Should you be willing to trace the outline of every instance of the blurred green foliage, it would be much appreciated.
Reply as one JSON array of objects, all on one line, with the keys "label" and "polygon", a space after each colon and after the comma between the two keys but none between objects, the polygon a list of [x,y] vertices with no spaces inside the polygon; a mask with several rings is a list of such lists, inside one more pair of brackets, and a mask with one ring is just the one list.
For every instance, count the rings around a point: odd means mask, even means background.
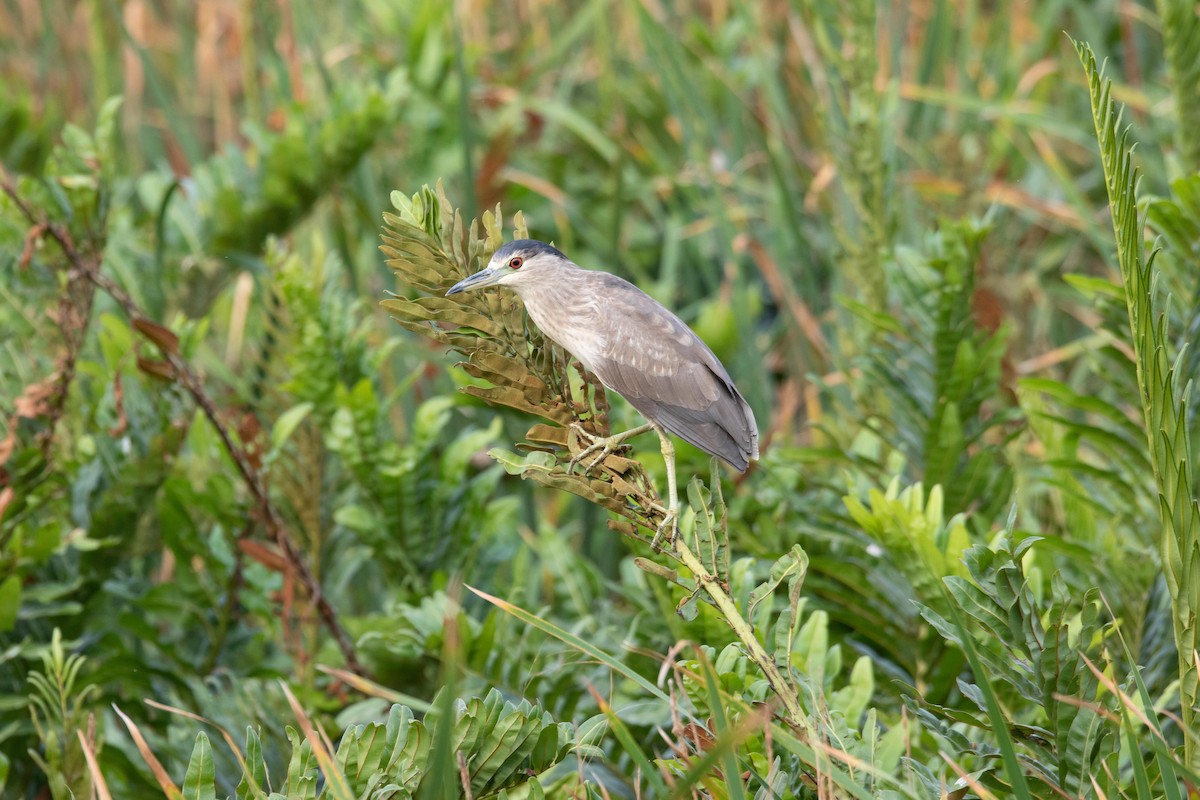
[{"label": "blurred green foliage", "polygon": [[[1199,773],[1194,653],[1197,625],[1196,394],[1200,188],[1195,138],[1200,27],[1193,0],[995,4],[964,0],[727,3],[369,2],[359,4],[50,0],[0,4],[0,682],[0,794],[6,797],[275,797],[1182,797]],[[394,277],[378,252],[381,215],[426,185],[462,217],[419,241],[391,229],[387,247],[427,248],[426,275],[449,252],[457,269],[487,254],[462,240],[476,217],[491,242],[505,217],[586,265],[621,273],[676,310],[711,343],[755,408],[764,436],[763,460],[743,478],[693,483],[684,527],[707,543],[702,555],[797,696],[807,718],[789,727],[770,683],[696,579],[632,534],[636,516],[611,514],[612,483],[582,501],[549,476],[550,456],[510,452],[533,439],[530,414],[484,404],[497,371],[454,368],[426,324],[404,316],[428,293]],[[659,486],[665,474],[652,436],[629,454]],[[711,473],[703,453],[679,447],[681,481]],[[616,429],[637,424],[636,413],[611,394],[601,412]],[[497,294],[486,312],[520,322],[510,296]]]}]

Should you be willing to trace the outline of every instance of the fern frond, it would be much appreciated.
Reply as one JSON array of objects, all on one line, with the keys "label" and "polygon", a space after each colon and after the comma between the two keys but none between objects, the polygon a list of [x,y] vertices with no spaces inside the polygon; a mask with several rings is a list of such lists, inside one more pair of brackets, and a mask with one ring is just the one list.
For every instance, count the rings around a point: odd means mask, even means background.
[{"label": "fern frond", "polygon": [[845,203],[836,207],[835,230],[846,257],[840,260],[840,270],[846,277],[847,289],[873,311],[882,310],[887,302],[883,252],[888,248],[892,228],[888,191],[893,169],[885,148],[887,117],[886,96],[876,86],[879,58],[877,42],[877,4],[874,0],[853,0],[844,3],[812,4],[805,11],[823,62],[829,66],[826,89],[834,107],[812,109],[825,131],[831,155],[837,163],[837,172]]},{"label": "fern frond", "polygon": [[[1166,323],[1167,315],[1160,300],[1154,254],[1145,254],[1144,221],[1137,206],[1137,169],[1133,166],[1127,128],[1121,126],[1121,111],[1111,97],[1111,82],[1103,77],[1090,46],[1075,44],[1089,81],[1094,122],[1105,175],[1136,360],[1139,391],[1160,508],[1162,565],[1174,607],[1173,620],[1177,644],[1182,717],[1185,730],[1194,730],[1199,684],[1195,657],[1198,641],[1200,598],[1200,511],[1193,490],[1190,435],[1185,421],[1189,386],[1180,390],[1179,358],[1171,359]],[[1192,768],[1200,767],[1200,750],[1193,739],[1185,741],[1185,759]]]},{"label": "fern frond", "polygon": [[1189,174],[1200,170],[1200,137],[1195,136],[1200,124],[1200,61],[1200,18],[1195,0],[1158,0],[1157,7],[1161,22],[1168,73],[1175,102],[1176,140],[1184,172]]}]

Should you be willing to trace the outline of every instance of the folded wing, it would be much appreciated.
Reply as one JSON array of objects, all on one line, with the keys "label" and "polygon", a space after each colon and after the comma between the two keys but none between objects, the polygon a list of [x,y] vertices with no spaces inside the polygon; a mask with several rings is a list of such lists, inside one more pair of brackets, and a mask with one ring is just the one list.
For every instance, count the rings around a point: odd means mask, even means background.
[{"label": "folded wing", "polygon": [[611,303],[596,316],[604,344],[590,360],[590,367],[607,387],[619,393],[651,422],[744,472],[750,459],[758,456],[758,432],[752,411],[720,362],[704,342],[670,311],[621,278],[604,273],[593,273],[604,285],[598,294]]}]

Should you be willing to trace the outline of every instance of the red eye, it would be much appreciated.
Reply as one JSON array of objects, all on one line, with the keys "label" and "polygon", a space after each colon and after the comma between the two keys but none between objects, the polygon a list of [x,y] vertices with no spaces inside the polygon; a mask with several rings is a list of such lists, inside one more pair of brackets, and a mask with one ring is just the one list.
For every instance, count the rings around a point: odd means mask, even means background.
[{"label": "red eye", "polygon": [[509,267],[515,270],[520,268],[523,263],[523,259],[520,257],[514,257],[508,263]]}]

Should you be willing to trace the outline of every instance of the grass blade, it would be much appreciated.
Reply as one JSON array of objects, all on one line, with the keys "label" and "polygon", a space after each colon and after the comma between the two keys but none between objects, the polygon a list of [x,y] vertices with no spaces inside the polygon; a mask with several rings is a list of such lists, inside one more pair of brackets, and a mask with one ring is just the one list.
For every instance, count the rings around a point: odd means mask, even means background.
[{"label": "grass blade", "polygon": [[613,657],[581,638],[537,616],[506,601],[467,585],[468,590],[505,612],[603,663],[615,672],[629,679],[651,695],[667,703],[671,703],[671,698],[664,692],[647,679]]}]

